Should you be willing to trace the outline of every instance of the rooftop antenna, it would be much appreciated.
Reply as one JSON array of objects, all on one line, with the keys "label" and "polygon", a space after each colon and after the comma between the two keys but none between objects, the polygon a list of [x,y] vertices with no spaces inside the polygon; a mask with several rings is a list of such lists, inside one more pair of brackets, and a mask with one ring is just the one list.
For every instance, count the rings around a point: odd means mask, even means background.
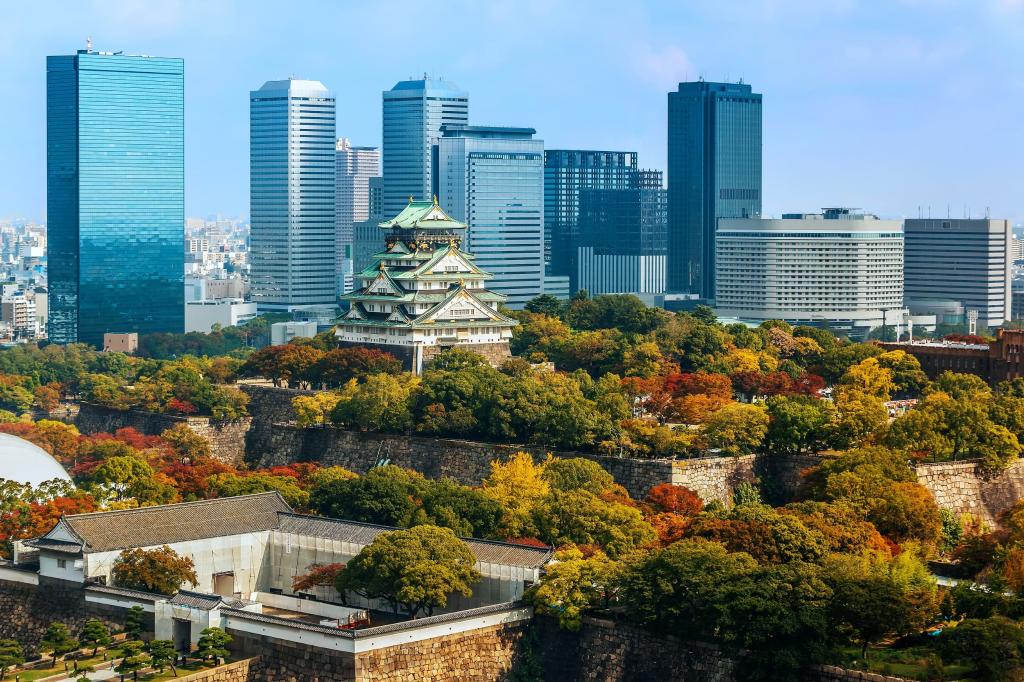
[{"label": "rooftop antenna", "polygon": [[91,53],[92,49],[92,40],[91,36],[88,36],[86,42],[86,51]]},{"label": "rooftop antenna", "polygon": [[990,219],[990,208],[991,207],[987,206],[985,208],[985,217],[986,219]]}]

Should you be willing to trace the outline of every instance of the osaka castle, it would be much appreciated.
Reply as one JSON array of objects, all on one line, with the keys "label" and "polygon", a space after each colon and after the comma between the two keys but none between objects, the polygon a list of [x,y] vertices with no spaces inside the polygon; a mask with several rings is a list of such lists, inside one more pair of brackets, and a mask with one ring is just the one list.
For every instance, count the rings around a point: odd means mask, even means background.
[{"label": "osaka castle", "polygon": [[449,217],[435,201],[411,201],[396,218],[378,224],[384,233],[384,250],[374,255],[372,264],[354,275],[356,290],[341,297],[350,302],[350,309],[339,321],[335,334],[341,346],[371,346],[396,355],[412,372],[421,373],[424,365],[447,348],[456,347],[477,352],[495,366],[510,356],[509,343],[516,321],[498,312],[498,307],[506,297],[487,289],[485,285],[492,275],[474,265],[474,256],[461,249],[467,226]]}]

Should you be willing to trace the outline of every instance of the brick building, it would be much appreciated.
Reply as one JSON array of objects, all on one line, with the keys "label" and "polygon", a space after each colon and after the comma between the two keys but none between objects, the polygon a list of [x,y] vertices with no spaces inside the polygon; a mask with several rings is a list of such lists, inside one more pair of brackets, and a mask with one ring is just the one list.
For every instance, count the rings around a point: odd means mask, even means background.
[{"label": "brick building", "polygon": [[879,343],[885,350],[902,350],[917,358],[926,374],[933,379],[944,371],[975,374],[994,386],[1002,381],[1024,376],[1024,330],[1011,330],[999,329],[995,342],[976,342],[936,340],[890,343]]}]

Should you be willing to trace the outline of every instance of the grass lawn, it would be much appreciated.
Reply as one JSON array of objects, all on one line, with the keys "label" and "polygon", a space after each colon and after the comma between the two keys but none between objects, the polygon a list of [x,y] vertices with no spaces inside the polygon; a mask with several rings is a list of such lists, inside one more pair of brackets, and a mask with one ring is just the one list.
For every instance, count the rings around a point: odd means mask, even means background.
[{"label": "grass lawn", "polygon": [[[192,661],[185,665],[178,665],[177,670],[178,676],[186,676],[190,674],[215,667],[212,663],[201,663]],[[176,679],[174,673],[168,666],[163,673],[148,673],[144,675],[140,674],[138,679],[141,681],[152,682]]]},{"label": "grass lawn", "polygon": [[[868,650],[867,672],[917,679],[922,678],[926,670],[926,660],[936,652],[928,647],[910,647],[901,649],[881,648],[872,648]],[[965,664],[944,665],[944,679],[959,680],[973,672],[973,668]],[[859,658],[860,650],[852,648],[843,648],[844,660],[841,664],[851,668],[865,669]]]},{"label": "grass lawn", "polygon": [[[7,672],[7,679],[12,680],[19,675],[22,682],[31,682],[65,672],[64,661],[58,661],[55,667],[38,668],[16,673]],[[79,659],[78,664],[80,668],[91,666],[103,662],[102,654],[95,657],[91,657]],[[71,671],[74,665],[69,660],[67,670]]]}]

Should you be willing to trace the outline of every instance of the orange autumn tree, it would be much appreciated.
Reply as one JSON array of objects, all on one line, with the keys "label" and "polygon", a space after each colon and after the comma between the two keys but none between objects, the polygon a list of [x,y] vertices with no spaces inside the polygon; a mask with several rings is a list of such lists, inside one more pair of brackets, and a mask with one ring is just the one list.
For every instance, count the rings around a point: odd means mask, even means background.
[{"label": "orange autumn tree", "polygon": [[345,567],[345,563],[331,563],[329,564],[311,564],[305,574],[294,576],[292,582],[292,590],[295,592],[307,591],[319,586],[333,586],[340,571]]},{"label": "orange autumn tree", "polygon": [[165,545],[159,548],[148,550],[137,548],[128,549],[121,552],[112,569],[113,584],[120,587],[168,595],[177,592],[183,584],[187,583],[195,586],[198,581],[193,560],[188,557],[182,557],[169,546]]}]

